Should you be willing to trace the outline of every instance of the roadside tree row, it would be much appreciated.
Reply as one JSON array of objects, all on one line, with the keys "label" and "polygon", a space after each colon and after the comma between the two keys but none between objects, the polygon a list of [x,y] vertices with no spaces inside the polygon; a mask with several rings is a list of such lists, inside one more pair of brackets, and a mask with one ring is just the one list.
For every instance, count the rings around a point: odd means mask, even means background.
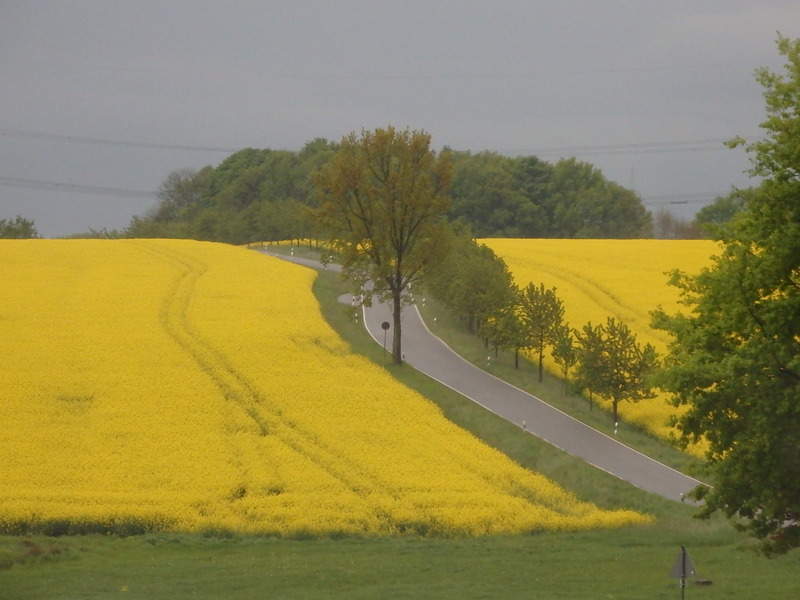
[{"label": "roadside tree row", "polygon": [[653,345],[639,343],[635,334],[626,324],[611,317],[601,324],[588,323],[577,330],[564,320],[564,307],[555,287],[548,288],[542,283],[529,283],[521,289],[515,282],[504,261],[485,245],[477,243],[466,231],[452,234],[450,255],[429,276],[426,284],[431,293],[460,319],[469,331],[481,337],[485,346],[497,356],[501,350],[514,352],[515,368],[520,369],[520,353],[527,355],[535,365],[539,383],[544,379],[544,363],[548,352],[559,369],[565,394],[573,389],[606,399],[611,403],[613,422],[618,423],[618,404],[625,400],[633,402],[655,397],[649,379],[658,367],[658,357]]}]

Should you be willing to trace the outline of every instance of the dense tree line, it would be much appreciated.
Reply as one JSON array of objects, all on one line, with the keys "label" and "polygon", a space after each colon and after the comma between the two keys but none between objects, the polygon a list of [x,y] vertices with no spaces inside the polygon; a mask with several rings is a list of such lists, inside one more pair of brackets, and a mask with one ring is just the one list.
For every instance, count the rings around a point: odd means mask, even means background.
[{"label": "dense tree line", "polygon": [[455,173],[452,191],[453,200],[452,219],[461,219],[472,228],[477,237],[567,238],[628,238],[649,237],[652,233],[652,218],[636,194],[605,178],[601,171],[590,164],[570,158],[551,164],[532,156],[511,158],[488,152],[476,153],[454,153]]},{"label": "dense tree line", "polygon": [[313,204],[313,176],[333,155],[338,145],[321,139],[308,142],[300,152],[247,148],[233,154],[214,167],[208,166],[200,170],[183,169],[172,172],[165,178],[157,192],[158,204],[145,214],[133,218],[126,232],[130,237],[179,237],[239,244],[259,240],[303,239],[312,235],[312,226],[306,208]]},{"label": "dense tree line", "polygon": [[[490,152],[473,153],[446,150],[453,162],[453,177],[450,189],[451,207],[447,216],[450,221],[464,223],[479,237],[620,238],[651,237],[652,217],[635,193],[607,179],[591,164],[572,159],[564,159],[552,164],[531,156],[511,158]],[[314,176],[335,154],[340,144],[316,138],[298,152],[248,148],[231,155],[216,167],[176,170],[167,176],[157,192],[158,204],[145,214],[133,218],[127,230],[131,237],[180,237],[236,243],[305,238],[314,235],[314,222],[306,208],[317,205]]]}]

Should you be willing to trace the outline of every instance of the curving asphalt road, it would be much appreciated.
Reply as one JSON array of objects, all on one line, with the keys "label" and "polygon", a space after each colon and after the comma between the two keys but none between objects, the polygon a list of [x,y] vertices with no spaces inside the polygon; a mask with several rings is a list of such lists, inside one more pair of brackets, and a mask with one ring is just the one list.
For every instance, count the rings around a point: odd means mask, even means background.
[{"label": "curving asphalt road", "polygon": [[[505,419],[522,427],[528,432],[597,467],[646,491],[677,501],[682,501],[684,495],[702,482],[660,463],[583,423],[526,392],[503,381],[467,362],[428,329],[415,306],[404,308],[402,320],[404,359],[411,366]],[[369,332],[378,344],[383,344],[384,334],[381,324],[385,321],[392,322],[390,306],[376,303],[373,307],[364,308],[364,322]],[[272,255],[317,269],[322,268],[319,262],[304,258]],[[352,297],[348,295],[339,299],[351,304]],[[336,265],[328,265],[330,270],[336,269]]]}]

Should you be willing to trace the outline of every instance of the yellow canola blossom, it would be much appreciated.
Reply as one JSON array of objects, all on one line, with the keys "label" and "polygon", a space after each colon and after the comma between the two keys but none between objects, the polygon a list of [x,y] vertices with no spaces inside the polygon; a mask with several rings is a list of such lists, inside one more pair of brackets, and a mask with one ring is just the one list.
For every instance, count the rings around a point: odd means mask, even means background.
[{"label": "yellow canola blossom", "polygon": [[648,521],[648,517],[627,510],[606,511],[581,501],[543,477],[522,468],[445,419],[435,405],[395,381],[384,370],[353,354],[323,319],[311,290],[315,272],[243,249],[217,244],[172,240],[0,240],[5,292],[0,297],[0,424],[0,531],[112,531],[130,533],[152,530],[298,536],[431,534],[436,535],[479,535],[621,526]]},{"label": "yellow canola blossom", "polygon": [[[609,316],[624,322],[635,332],[640,343],[650,343],[663,355],[669,339],[665,332],[650,328],[650,313],[661,305],[669,315],[680,310],[678,289],[668,284],[670,272],[677,269],[694,275],[710,263],[710,258],[720,249],[716,243],[708,240],[683,240],[486,239],[480,240],[505,260],[520,288],[532,282],[555,288],[564,305],[566,321],[577,330],[590,321],[594,325],[605,323]],[[621,417],[643,426],[666,439],[674,432],[666,423],[676,410],[663,395],[654,399],[633,403],[622,403],[619,408]],[[553,373],[560,373],[552,361],[548,366]]]}]

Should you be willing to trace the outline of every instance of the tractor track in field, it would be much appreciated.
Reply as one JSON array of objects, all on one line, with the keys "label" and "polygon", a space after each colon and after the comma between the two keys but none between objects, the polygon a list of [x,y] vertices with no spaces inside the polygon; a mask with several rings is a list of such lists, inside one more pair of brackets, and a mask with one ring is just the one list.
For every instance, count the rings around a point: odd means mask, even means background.
[{"label": "tractor track in field", "polygon": [[193,328],[188,313],[196,284],[208,267],[201,261],[166,248],[145,247],[148,252],[173,264],[177,270],[177,274],[163,302],[160,315],[162,326],[169,335],[194,361],[219,390],[224,398],[244,412],[255,425],[262,436],[273,435],[289,448],[296,452],[341,483],[344,488],[361,497],[367,497],[371,489],[384,486],[371,474],[357,467],[357,463],[345,458],[336,450],[282,415],[281,410],[270,402],[245,375],[232,365],[228,358],[209,343]]}]

